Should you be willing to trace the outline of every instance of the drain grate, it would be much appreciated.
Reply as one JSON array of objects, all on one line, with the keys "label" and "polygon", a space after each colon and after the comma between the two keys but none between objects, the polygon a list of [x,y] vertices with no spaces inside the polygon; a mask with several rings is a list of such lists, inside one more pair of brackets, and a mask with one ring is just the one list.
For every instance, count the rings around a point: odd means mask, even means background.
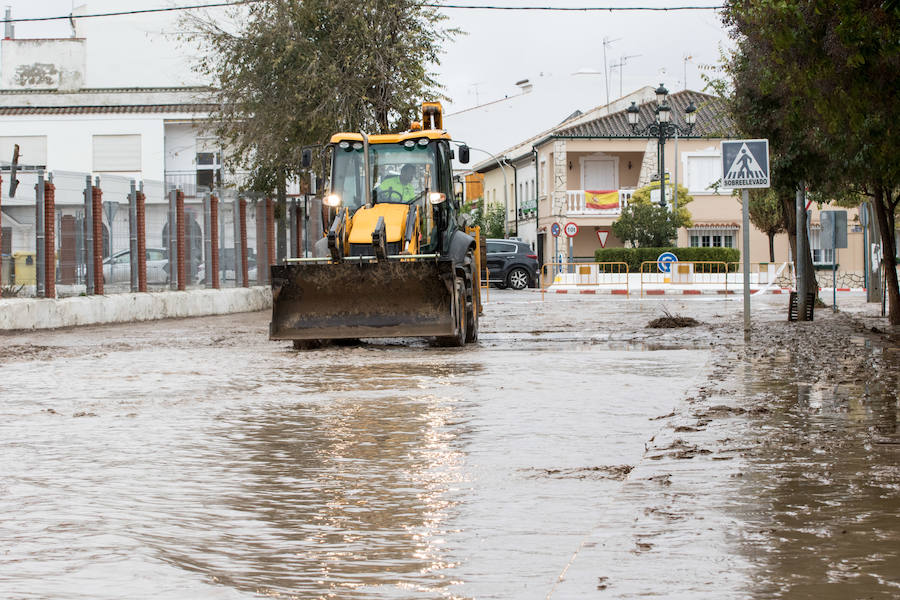
[{"label": "drain grate", "polygon": [[[788,321],[798,321],[798,292],[792,291],[790,294]],[[815,297],[815,293],[807,293],[806,314],[806,321],[813,321],[814,317]]]}]

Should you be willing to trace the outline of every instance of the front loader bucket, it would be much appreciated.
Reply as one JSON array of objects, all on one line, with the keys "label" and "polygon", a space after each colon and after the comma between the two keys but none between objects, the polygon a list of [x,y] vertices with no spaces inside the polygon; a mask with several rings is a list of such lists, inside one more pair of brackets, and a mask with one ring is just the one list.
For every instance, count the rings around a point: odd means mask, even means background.
[{"label": "front loader bucket", "polygon": [[454,277],[452,260],[427,260],[383,260],[379,262],[349,261],[330,263],[298,263],[271,266],[273,301],[273,314],[270,326],[270,339],[287,340],[390,337],[451,336],[455,327],[452,313]]}]

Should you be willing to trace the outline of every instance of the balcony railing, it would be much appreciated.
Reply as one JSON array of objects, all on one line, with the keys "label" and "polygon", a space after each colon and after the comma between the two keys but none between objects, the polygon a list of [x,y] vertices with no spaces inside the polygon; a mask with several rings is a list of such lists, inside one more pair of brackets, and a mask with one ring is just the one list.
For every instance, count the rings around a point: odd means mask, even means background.
[{"label": "balcony railing", "polygon": [[592,190],[573,190],[567,191],[567,215],[598,216],[619,216],[630,200],[635,189],[621,189],[617,190],[596,191]]},{"label": "balcony railing", "polygon": [[[186,199],[195,200],[200,199],[213,188],[217,189],[223,186],[219,171],[201,168],[193,170],[165,170],[165,186],[167,191],[174,189],[181,189],[184,193]],[[247,179],[249,172],[244,170],[234,171],[229,170],[224,183],[224,187],[239,188]]]},{"label": "balcony railing", "polygon": [[210,190],[214,181],[215,171],[208,171],[187,170],[183,171],[166,171],[165,176],[166,190],[175,189],[180,189],[184,192],[185,198],[190,199],[201,197]]}]

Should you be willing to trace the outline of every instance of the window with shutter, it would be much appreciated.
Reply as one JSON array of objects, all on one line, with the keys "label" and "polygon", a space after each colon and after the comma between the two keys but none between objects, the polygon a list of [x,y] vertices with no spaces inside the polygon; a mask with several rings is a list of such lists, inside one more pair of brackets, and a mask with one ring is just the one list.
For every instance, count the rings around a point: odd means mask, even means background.
[{"label": "window with shutter", "polygon": [[19,164],[26,165],[47,165],[47,136],[0,136],[0,161],[11,162],[15,145],[19,144]]},{"label": "window with shutter", "polygon": [[713,193],[711,186],[721,178],[721,157],[717,155],[700,156],[698,155],[689,155],[687,158],[687,182],[690,193]]},{"label": "window with shutter", "polygon": [[141,172],[141,134],[130,134],[128,135],[93,135],[93,172]]}]

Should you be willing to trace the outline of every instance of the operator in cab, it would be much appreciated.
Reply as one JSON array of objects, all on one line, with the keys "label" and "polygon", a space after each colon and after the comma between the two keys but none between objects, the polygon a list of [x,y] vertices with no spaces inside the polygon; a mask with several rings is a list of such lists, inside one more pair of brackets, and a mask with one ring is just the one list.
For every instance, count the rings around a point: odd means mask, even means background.
[{"label": "operator in cab", "polygon": [[401,202],[409,204],[415,201],[420,194],[421,191],[415,183],[414,180],[416,172],[416,167],[412,164],[406,164],[401,168],[399,176],[392,176],[383,180],[378,187],[378,197],[380,202]]}]

